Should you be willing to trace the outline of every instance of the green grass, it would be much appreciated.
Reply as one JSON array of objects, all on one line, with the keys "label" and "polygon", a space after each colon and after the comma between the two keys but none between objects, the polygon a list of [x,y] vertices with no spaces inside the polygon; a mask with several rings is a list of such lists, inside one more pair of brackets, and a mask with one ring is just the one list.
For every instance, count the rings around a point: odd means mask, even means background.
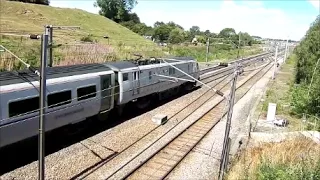
[{"label": "green grass", "polygon": [[[308,138],[295,138],[283,141],[279,143],[262,143],[258,146],[254,147],[248,146],[245,150],[241,151],[237,157],[233,161],[226,179],[231,180],[255,179],[256,180],[269,180],[273,179],[282,180],[296,180],[305,179],[307,180],[320,179],[320,145]],[[277,103],[277,110],[276,115],[288,120],[289,120],[289,131],[294,131],[301,130],[301,120],[291,114],[290,100],[291,92],[294,83],[294,79],[296,56],[292,54],[278,72],[275,80],[270,80],[264,101],[259,104],[260,108],[262,108],[262,116],[266,116],[267,113],[268,103]],[[259,112],[256,112],[254,116],[254,120],[259,118]]]},{"label": "green grass", "polygon": [[297,139],[288,140],[278,143],[264,143],[258,147],[248,148],[240,154],[239,158],[233,165],[228,173],[227,178],[229,180],[241,180],[245,179],[260,180],[301,180],[299,179],[311,180],[320,179],[320,159],[319,155],[320,151],[320,146],[310,139],[304,138],[295,138]]},{"label": "green grass", "polygon": [[288,128],[293,131],[301,129],[301,120],[291,114],[290,100],[291,92],[292,87],[294,83],[294,74],[295,70],[296,56],[293,54],[288,57],[288,58],[278,71],[276,75],[276,79],[269,82],[266,93],[265,97],[262,98],[265,100],[258,105],[262,108],[262,116],[266,117],[267,112],[269,103],[276,103],[277,105],[276,115],[283,118],[288,120],[289,124]]},{"label": "green grass", "polygon": [[[167,47],[161,47],[126,28],[102,16],[90,13],[79,9],[59,8],[34,4],[0,0],[1,6],[1,25],[0,44],[4,46],[23,60],[34,66],[40,66],[40,40],[31,40],[25,37],[11,36],[13,35],[43,34],[44,30],[44,25],[67,26],[80,26],[80,29],[66,30],[54,30],[53,39],[55,45],[62,45],[53,49],[54,66],[61,65],[79,64],[88,63],[95,63],[136,58],[133,54],[140,54],[146,58],[149,57],[182,56],[190,56],[200,61],[205,61],[206,53],[205,46],[191,46],[187,47],[183,46],[175,45]],[[210,49],[210,53],[208,57],[209,61],[217,60],[221,61],[225,61],[237,58],[237,49],[225,50],[218,45]],[[0,53],[0,70],[9,70],[25,68],[21,63],[8,53]],[[240,51],[240,57],[256,54],[262,51],[258,48],[245,48]],[[102,38],[107,35],[109,39]]]},{"label": "green grass", "polygon": [[[102,16],[90,13],[79,9],[59,8],[41,5],[27,3],[15,2],[0,0],[1,8],[1,44],[20,57],[26,60],[33,65],[39,65],[40,53],[40,41],[8,35],[8,34],[20,34],[24,35],[31,34],[42,34],[44,31],[44,25],[69,26],[80,26],[79,30],[54,30],[54,44],[62,44],[62,46],[54,49],[54,64],[57,65],[64,61],[70,61],[63,64],[97,62],[101,62],[111,60],[116,60],[133,58],[132,53],[139,53],[146,57],[153,56],[161,56],[165,55],[163,49],[151,41],[146,39],[124,27]],[[16,68],[20,67],[19,63],[5,62],[5,60],[10,59],[10,55],[5,55],[1,53],[2,59],[0,63],[0,67],[7,66]],[[77,46],[74,44],[84,44],[81,40],[85,40],[89,36],[95,42],[94,46],[88,49]],[[102,38],[107,35],[109,39]],[[70,54],[62,54],[67,51]],[[91,57],[93,51],[95,56]],[[36,58],[29,55],[33,54]],[[91,44],[86,46],[88,48]]]},{"label": "green grass", "polygon": [[75,40],[79,40],[84,36],[91,34],[100,42],[107,43],[107,39],[102,39],[104,35],[110,36],[110,44],[116,44],[122,41],[126,44],[150,46],[155,46],[152,42],[147,40],[124,27],[102,16],[90,13],[79,9],[59,8],[28,3],[10,2],[1,0],[1,32],[9,31],[42,33],[44,30],[43,25],[49,24],[63,26],[80,26],[80,30],[68,31],[61,31],[57,30],[55,40],[59,42],[66,42]]}]

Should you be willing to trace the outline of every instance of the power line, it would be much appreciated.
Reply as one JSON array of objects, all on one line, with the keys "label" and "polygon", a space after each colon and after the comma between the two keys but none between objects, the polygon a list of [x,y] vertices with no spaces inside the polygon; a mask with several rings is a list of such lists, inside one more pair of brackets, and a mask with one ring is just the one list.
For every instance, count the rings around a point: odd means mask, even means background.
[{"label": "power line", "polygon": [[[78,97],[65,101],[55,104],[52,105],[47,108],[62,104],[75,100],[78,100],[76,99],[81,98],[93,95],[97,93],[100,93],[109,90],[113,90],[111,89],[116,88],[120,86],[121,85],[117,85],[115,86],[111,86],[111,87],[100,90],[86,95]],[[3,121],[10,120],[8,119],[19,117],[28,114],[36,112],[40,110],[40,108],[32,111],[31,111],[8,118],[0,120],[0,122]],[[114,93],[107,96],[105,96],[99,99],[95,98],[92,100],[98,100],[103,99],[108,97],[112,97],[112,96],[120,94],[120,92],[118,93]],[[147,76],[142,78],[138,80],[129,81],[131,80],[125,81],[129,83],[132,82],[138,81],[140,80],[149,78],[149,76]],[[50,113],[52,113],[69,107],[64,107],[64,108],[56,110]],[[76,104],[73,104],[75,105],[85,103],[87,102],[80,102]],[[129,92],[132,90],[126,90],[128,91],[124,91],[121,93]],[[189,74],[194,74],[202,71],[196,71],[198,72],[191,73]],[[163,82],[157,82],[152,85],[158,84]],[[179,77],[183,77],[186,75],[180,75],[182,76],[177,76]],[[158,75],[156,74],[154,74],[150,77]],[[171,83],[175,83],[170,81],[169,81]],[[72,107],[74,105],[69,105]],[[142,88],[144,87],[139,87]],[[225,77],[224,75],[223,77]]]}]

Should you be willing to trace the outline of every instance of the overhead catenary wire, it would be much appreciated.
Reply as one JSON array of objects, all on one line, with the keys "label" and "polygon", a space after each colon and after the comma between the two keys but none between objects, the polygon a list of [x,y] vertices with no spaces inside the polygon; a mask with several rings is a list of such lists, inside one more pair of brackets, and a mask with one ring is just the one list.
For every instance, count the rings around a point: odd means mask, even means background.
[{"label": "overhead catenary wire", "polygon": [[[43,115],[46,115],[54,113],[58,111],[65,110],[69,108],[75,107],[76,106],[83,105],[90,102],[95,101],[101,100],[110,97],[114,97],[112,96],[117,95],[121,93],[115,93],[105,96],[99,98],[97,97],[91,99],[85,100],[87,101],[78,102],[74,104],[72,104],[66,107],[59,108],[59,109],[48,112],[47,112]],[[13,117],[8,118],[0,120],[0,122],[2,121],[6,121],[11,119],[12,118],[17,118],[17,117],[33,113],[37,112],[41,109],[39,108],[36,110],[30,111],[26,113],[20,114]],[[59,104],[71,101],[72,100],[69,100],[62,102],[49,106],[51,107],[56,105]],[[231,74],[227,74],[227,75],[217,78],[220,79],[230,75]],[[30,118],[40,117],[38,116],[40,116],[39,114],[31,117]],[[81,97],[85,97],[91,95],[89,94],[86,95],[78,97],[80,98]],[[7,123],[1,125],[3,125],[12,123],[14,122],[9,122]],[[123,91],[126,92],[131,92],[129,91]],[[95,93],[90,93],[93,94]],[[13,121],[16,122],[18,121]],[[76,99],[75,97],[74,99]],[[49,108],[48,106],[47,108]]]},{"label": "overhead catenary wire", "polygon": [[[113,86],[115,87],[112,87],[99,91],[96,92],[101,92],[112,88],[119,87],[117,86]],[[149,76],[147,76],[138,80],[130,81],[131,82],[138,81],[145,78],[149,78]],[[201,71],[197,71],[193,73],[190,74],[192,74],[197,73],[202,71],[204,70],[199,70]],[[23,113],[22,115],[30,113],[30,112],[26,113]],[[30,111],[32,112],[39,111],[37,110],[33,110],[35,111]],[[150,75],[153,76],[157,74],[152,74],[154,75]],[[77,98],[72,99],[71,102],[73,100]],[[70,100],[65,101],[68,102],[70,101]],[[66,102],[62,102],[60,103],[64,103]],[[161,83],[160,81],[159,83]]]},{"label": "overhead catenary wire", "polygon": [[250,69],[243,71],[244,72],[254,71],[262,68],[270,64],[270,59],[269,62],[266,63],[260,66]]},{"label": "overhead catenary wire", "polygon": [[[123,167],[127,165],[131,162],[137,157],[139,156],[149,148],[155,144],[158,140],[162,138],[169,132],[176,127],[176,125],[177,125],[183,122],[184,121],[181,121],[179,122],[174,126],[173,126],[166,131],[167,132],[163,134],[150,144],[137,154],[125,163],[119,168],[115,171],[106,177],[106,179],[108,179],[112,176],[120,171]],[[134,171],[130,171],[132,172],[126,175],[128,175],[132,173]],[[228,83],[232,80],[230,80],[226,83]],[[229,76],[228,74],[227,76]],[[214,94],[216,94],[215,92]]]},{"label": "overhead catenary wire", "polygon": [[21,59],[9,50],[2,45],[0,45],[1,49],[2,48],[13,56],[26,66],[27,68],[28,69],[33,72],[39,76],[40,76],[40,72],[32,67],[32,66]]},{"label": "overhead catenary wire", "polygon": [[[76,99],[81,98],[93,95],[97,93],[100,93],[104,91],[111,90],[114,88],[119,87],[119,85],[115,85],[117,86],[111,86],[111,87],[100,90],[86,95],[78,97],[68,100],[55,104],[51,105],[46,108],[49,108],[58,105],[63,104],[68,102],[72,102],[74,100],[78,100]],[[99,98],[96,97],[92,99],[89,99],[84,102],[79,102],[71,105],[67,107],[60,108],[60,109],[54,110],[51,112],[45,114],[48,114],[53,113],[57,111],[63,110],[80,104],[87,103],[91,101],[104,99],[105,98],[112,97],[112,96],[120,94],[120,91],[119,93],[115,93]],[[0,120],[0,122],[2,121],[6,121],[12,118],[16,118],[28,114],[36,112],[40,110],[40,108],[38,108],[38,109],[24,113],[8,118]],[[127,81],[128,83],[141,80],[142,78],[138,80],[128,81]],[[128,91],[124,91],[121,93],[129,92],[132,90],[126,90]],[[164,82],[162,82],[157,82],[152,85],[162,83]],[[222,78],[226,76],[230,74],[228,74],[226,75],[219,78]],[[156,76],[156,74],[154,74],[150,76]],[[147,76],[143,78],[149,78],[149,76]],[[193,73],[196,73],[201,72],[199,71],[195,72]],[[172,82],[168,81],[171,83],[174,83]],[[37,117],[36,115],[35,117]]]},{"label": "overhead catenary wire", "polygon": [[[8,119],[14,118],[28,114],[36,112],[40,110],[41,109],[35,109],[37,110],[30,111],[26,113],[24,113],[8,118],[0,120],[0,122],[3,121],[10,120]],[[108,90],[111,90],[113,88],[119,87],[119,85],[115,85],[117,86],[112,86],[108,88],[97,91],[96,92],[85,95],[82,97],[86,97],[92,95],[96,93],[101,92]],[[55,106],[61,104],[75,100],[78,100],[76,99],[79,97],[75,98],[65,101],[55,104],[54,104],[48,107],[50,107]],[[131,82],[140,81],[140,80],[149,78],[149,76],[144,77],[137,80],[130,81],[126,81],[130,83]],[[102,98],[99,99],[101,99],[114,96],[115,95],[119,94],[120,93],[115,93],[110,95]],[[65,108],[58,109],[51,112],[49,113],[51,113],[68,108],[69,107],[63,107]],[[194,72],[189,74],[192,74],[198,73],[205,70],[201,70]],[[78,104],[72,104],[74,105],[70,105],[71,108],[76,105]],[[89,102],[95,99],[90,99],[92,100],[88,100],[85,102]],[[152,74],[151,77],[154,76],[158,75],[156,74]],[[86,103],[84,102],[79,102],[79,104]],[[177,76],[179,77],[183,77],[186,75],[181,75],[183,76]],[[158,83],[154,83],[154,84],[161,83],[163,82],[156,82]],[[210,88],[211,89],[213,88],[209,86],[208,86],[206,86]],[[228,74],[224,76],[223,77],[230,75]],[[130,92],[130,90],[128,91],[123,91],[126,92]],[[34,84],[33,87],[35,87]],[[172,59],[175,60],[177,59]],[[169,82],[172,83],[174,82]],[[30,83],[29,81],[28,83]],[[49,90],[48,92],[50,92]]]}]

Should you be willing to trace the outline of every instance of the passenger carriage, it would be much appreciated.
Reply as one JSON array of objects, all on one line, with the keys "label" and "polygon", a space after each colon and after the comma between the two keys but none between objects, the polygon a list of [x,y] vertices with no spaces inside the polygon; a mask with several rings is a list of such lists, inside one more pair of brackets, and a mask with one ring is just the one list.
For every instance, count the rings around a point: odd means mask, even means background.
[{"label": "passenger carriage", "polygon": [[[59,127],[84,120],[89,117],[99,114],[101,112],[107,112],[113,109],[114,104],[113,95],[113,88],[101,92],[100,89],[114,87],[114,72],[109,68],[100,64],[92,64],[90,65],[78,65],[48,68],[47,77],[47,105],[45,125],[46,131],[52,130]],[[0,73],[0,101],[1,105],[0,114],[1,119],[0,124],[0,147],[37,135],[39,126],[39,77],[26,71],[18,74],[14,72],[6,72]]]},{"label": "passenger carriage", "polygon": [[[161,97],[163,93],[172,91],[178,88],[188,89],[195,86],[196,82],[185,81],[180,79],[176,80],[169,77],[176,77],[188,80],[192,79],[163,61],[155,59],[150,61],[142,61],[138,62],[128,61],[122,61],[99,64],[89,64],[65,66],[48,68],[47,73],[47,93],[45,128],[48,131],[70,124],[79,122],[96,115],[100,120],[105,120],[109,112],[116,108],[121,112],[125,104],[133,102],[140,108],[145,108],[152,96]],[[20,141],[38,134],[39,120],[39,77],[35,74],[29,71],[19,71],[17,72],[0,72],[0,101],[1,105],[0,114],[0,148],[7,145]],[[193,58],[178,57],[165,60],[177,68],[190,75],[195,79],[199,79],[198,64]]]}]

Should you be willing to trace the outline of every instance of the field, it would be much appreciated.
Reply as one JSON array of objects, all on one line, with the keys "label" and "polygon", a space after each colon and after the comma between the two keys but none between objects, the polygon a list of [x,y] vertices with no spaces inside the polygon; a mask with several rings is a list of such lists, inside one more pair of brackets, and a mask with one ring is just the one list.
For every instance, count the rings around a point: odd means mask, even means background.
[{"label": "field", "polygon": [[296,138],[298,139],[288,140],[278,143],[267,143],[257,147],[247,149],[243,152],[241,154],[238,160],[234,165],[229,173],[227,177],[228,180],[236,180],[251,179],[266,180],[277,179],[282,180],[319,179],[320,177],[320,160],[319,156],[320,150],[320,145],[309,139],[303,138]]},{"label": "field", "polygon": [[[61,8],[25,3],[0,0],[1,6],[1,25],[0,44],[33,66],[38,67],[40,62],[40,40],[32,40],[26,36],[30,34],[42,35],[44,31],[44,25],[65,26],[79,26],[81,29],[55,29],[53,35],[54,46],[53,53],[55,66],[60,65],[91,63],[130,59],[135,58],[134,54],[140,54],[145,57],[184,56],[190,56],[195,58],[199,61],[205,61],[205,54],[206,50],[205,46],[191,46],[171,45],[167,47],[162,47],[149,40],[110,20],[101,16],[77,9]],[[1,53],[0,64],[0,71],[20,69],[25,68],[18,60],[8,53]],[[208,57],[209,60],[217,59],[222,60],[235,59],[237,56],[237,49],[226,50],[222,49],[217,46],[212,49]],[[258,48],[244,48],[240,53],[241,56],[245,56],[255,54],[262,51]]]}]

